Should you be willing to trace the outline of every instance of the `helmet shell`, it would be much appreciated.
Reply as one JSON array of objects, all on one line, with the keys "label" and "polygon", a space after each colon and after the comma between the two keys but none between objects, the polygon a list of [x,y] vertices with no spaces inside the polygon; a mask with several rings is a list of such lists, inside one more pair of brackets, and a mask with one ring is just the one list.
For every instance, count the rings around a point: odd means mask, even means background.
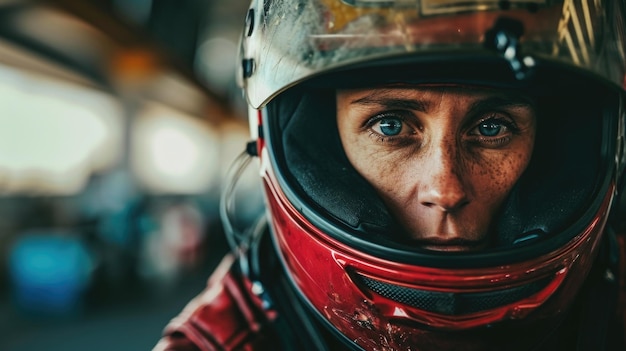
[{"label": "helmet shell", "polygon": [[[452,349],[461,345],[468,350],[499,349],[524,350],[539,346],[564,319],[583,286],[598,253],[623,167],[625,47],[624,2],[615,1],[428,1],[393,0],[377,1],[265,1],[252,2],[241,41],[239,81],[249,104],[251,130],[257,142],[273,241],[293,286],[315,315],[356,349],[373,350]],[[579,164],[558,173],[535,171],[539,177],[567,176],[579,169],[592,169],[586,199],[542,240],[480,252],[464,253],[443,253],[417,249],[371,234],[362,213],[357,224],[348,223],[309,193],[312,187],[298,180],[286,155],[290,151],[281,122],[298,118],[315,118],[303,112],[283,117],[280,105],[299,89],[351,87],[395,82],[459,84],[521,89],[560,102],[601,99],[591,119],[597,121],[593,128],[585,125],[587,116],[576,119],[581,137],[572,137],[569,143],[582,142],[587,131],[597,143],[582,149],[594,154],[589,159],[572,152],[566,162]],[[568,202],[561,188],[546,196]],[[533,204],[542,209],[559,212],[558,204]],[[327,150],[315,144],[311,149],[325,155]],[[352,191],[337,192],[337,198],[348,197]],[[548,187],[529,188],[535,193],[544,192]],[[311,179],[321,179],[318,173],[310,173]],[[328,185],[330,193],[338,188]]]}]

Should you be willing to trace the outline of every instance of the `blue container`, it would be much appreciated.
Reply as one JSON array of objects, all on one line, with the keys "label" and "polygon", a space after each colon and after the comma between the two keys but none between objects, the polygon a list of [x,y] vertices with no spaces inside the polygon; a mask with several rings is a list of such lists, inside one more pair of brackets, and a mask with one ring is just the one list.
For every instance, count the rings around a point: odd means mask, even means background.
[{"label": "blue container", "polygon": [[82,303],[83,296],[90,283],[93,266],[93,261],[89,252],[76,233],[42,232],[32,232],[21,235],[12,247],[9,256],[9,262],[8,266],[16,305],[21,310],[40,315],[59,314],[69,314],[78,310]]}]

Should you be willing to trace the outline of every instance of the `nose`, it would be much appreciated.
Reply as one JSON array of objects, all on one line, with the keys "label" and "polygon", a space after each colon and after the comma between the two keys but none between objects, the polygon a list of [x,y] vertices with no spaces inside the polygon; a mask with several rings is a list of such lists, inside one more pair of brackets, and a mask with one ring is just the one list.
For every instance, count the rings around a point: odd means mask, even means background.
[{"label": "nose", "polygon": [[462,165],[461,159],[457,148],[448,144],[431,148],[430,152],[425,155],[426,159],[422,166],[426,167],[422,170],[424,176],[421,180],[421,184],[418,193],[418,201],[423,206],[445,212],[454,212],[469,203],[468,190],[466,184],[468,180],[463,178]]}]

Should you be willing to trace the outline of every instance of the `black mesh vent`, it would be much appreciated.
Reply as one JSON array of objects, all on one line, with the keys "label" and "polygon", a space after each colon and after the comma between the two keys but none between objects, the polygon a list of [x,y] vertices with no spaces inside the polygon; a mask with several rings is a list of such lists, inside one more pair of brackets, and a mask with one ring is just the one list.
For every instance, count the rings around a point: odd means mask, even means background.
[{"label": "black mesh vent", "polygon": [[462,315],[487,310],[506,305],[530,296],[538,292],[548,284],[550,280],[548,278],[522,286],[494,291],[478,293],[447,293],[426,291],[399,286],[379,281],[360,275],[356,275],[357,280],[359,281],[370,290],[388,299],[426,311],[448,315]]}]

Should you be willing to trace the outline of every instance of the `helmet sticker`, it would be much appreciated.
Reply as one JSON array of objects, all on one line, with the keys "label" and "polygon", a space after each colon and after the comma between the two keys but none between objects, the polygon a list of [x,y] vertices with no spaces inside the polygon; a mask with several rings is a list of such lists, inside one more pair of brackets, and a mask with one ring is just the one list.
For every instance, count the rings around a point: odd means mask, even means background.
[{"label": "helmet sticker", "polygon": [[413,7],[419,9],[420,13],[425,16],[455,13],[470,11],[480,11],[517,8],[535,8],[539,5],[543,5],[547,4],[547,0],[512,0],[504,2],[497,0],[480,0],[470,1],[448,0],[424,0],[420,1],[416,0],[342,0],[343,3],[356,7],[390,8],[390,7],[401,8],[409,8]]},{"label": "helmet sticker", "polygon": [[[572,0],[566,0],[563,5],[563,9],[562,16],[558,25],[558,38],[560,46],[555,46],[555,54],[556,56],[561,48],[566,48],[574,63],[578,64],[583,63],[588,66],[592,61],[591,54],[595,45],[594,27],[596,26],[592,20],[592,13],[594,19],[597,15],[597,8],[591,8],[589,4],[588,0],[580,0],[579,5],[580,9],[577,8]],[[595,2],[595,6],[599,6],[599,2]]]}]

